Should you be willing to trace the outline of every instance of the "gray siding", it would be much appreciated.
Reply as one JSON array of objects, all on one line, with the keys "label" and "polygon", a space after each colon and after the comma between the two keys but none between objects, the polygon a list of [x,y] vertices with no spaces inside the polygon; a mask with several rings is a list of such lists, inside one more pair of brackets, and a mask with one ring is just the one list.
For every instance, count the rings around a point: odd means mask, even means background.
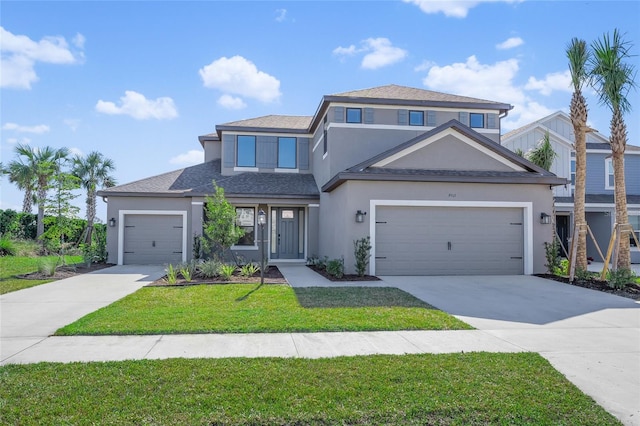
[{"label": "gray siding", "polygon": [[256,149],[257,153],[256,160],[256,166],[259,168],[270,168],[272,169],[277,167],[278,144],[276,136],[256,136]]},{"label": "gray siding", "polygon": [[204,141],[204,162],[207,162],[223,158],[221,157],[222,147],[220,141]]},{"label": "gray siding", "polygon": [[298,166],[299,170],[308,170],[309,168],[310,142],[310,138],[297,138],[297,144]]},{"label": "gray siding", "polygon": [[587,158],[587,169],[585,191],[589,194],[612,194],[614,190],[605,190],[605,159],[607,154],[588,153]]},{"label": "gray siding", "polygon": [[227,134],[222,134],[222,140],[223,148],[222,146],[223,163],[223,167],[227,168],[231,168],[235,166],[235,135]]}]

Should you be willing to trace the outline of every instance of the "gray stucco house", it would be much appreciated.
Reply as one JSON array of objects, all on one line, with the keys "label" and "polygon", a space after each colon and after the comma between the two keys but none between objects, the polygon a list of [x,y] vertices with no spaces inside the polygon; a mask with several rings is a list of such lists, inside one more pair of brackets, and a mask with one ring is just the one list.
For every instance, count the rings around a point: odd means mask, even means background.
[{"label": "gray stucco house", "polygon": [[[560,110],[548,116],[503,135],[501,144],[514,151],[518,148],[525,152],[532,148],[549,132],[549,139],[557,155],[551,167],[553,173],[568,180],[568,185],[554,187],[555,207],[555,221],[557,232],[565,247],[569,247],[574,225],[573,214],[574,210],[575,158],[573,127],[569,116]],[[587,133],[586,145],[587,149],[587,157],[585,199],[585,212],[586,220],[602,252],[606,253],[615,222],[615,210],[612,153],[607,137],[597,131]],[[625,151],[625,178],[629,221],[640,241],[640,146],[628,144]],[[602,260],[592,239],[587,237],[587,255],[597,261]],[[631,259],[633,263],[640,263],[640,248],[636,246],[635,241],[631,238]]]},{"label": "gray stucco house", "polygon": [[117,264],[182,262],[191,258],[194,235],[201,235],[204,197],[212,191],[214,179],[237,210],[238,224],[246,229],[245,237],[232,249],[248,259],[258,259],[261,237],[256,220],[259,209],[267,213],[265,240],[269,262],[304,262],[308,256],[344,257],[347,273],[354,270],[353,241],[369,235],[373,247],[369,273],[379,275],[523,274],[545,272],[544,242],[552,240],[552,227],[540,218],[553,212],[553,187],[568,182],[532,164],[500,145],[500,121],[513,106],[507,104],[394,85],[378,87],[324,96],[313,116],[267,116],[217,125],[214,133],[198,137],[205,154],[205,163],[100,191],[108,203],[107,220],[114,219],[107,232],[109,261]]}]

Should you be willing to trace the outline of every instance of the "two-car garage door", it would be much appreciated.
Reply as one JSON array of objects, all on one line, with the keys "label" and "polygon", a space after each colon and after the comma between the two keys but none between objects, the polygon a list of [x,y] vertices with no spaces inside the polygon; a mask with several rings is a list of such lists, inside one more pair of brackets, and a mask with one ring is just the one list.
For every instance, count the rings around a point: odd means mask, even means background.
[{"label": "two-car garage door", "polygon": [[376,211],[375,238],[375,275],[515,275],[524,273],[524,255],[523,208],[487,207],[449,207],[377,206]]},{"label": "two-car garage door", "polygon": [[183,215],[125,214],[124,222],[123,264],[166,264],[171,263],[175,264],[181,262],[183,258]]}]

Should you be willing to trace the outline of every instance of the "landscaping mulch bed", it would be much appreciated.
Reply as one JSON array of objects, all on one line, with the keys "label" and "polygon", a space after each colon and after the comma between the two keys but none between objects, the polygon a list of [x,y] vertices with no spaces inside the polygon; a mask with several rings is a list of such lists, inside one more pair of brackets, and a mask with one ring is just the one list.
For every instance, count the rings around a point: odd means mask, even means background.
[{"label": "landscaping mulch bed", "polygon": [[636,284],[630,284],[623,289],[615,289],[608,286],[607,282],[595,279],[581,280],[576,279],[572,282],[569,282],[569,278],[567,277],[550,274],[535,274],[536,276],[568,284],[603,292],[640,301],[640,285]]},{"label": "landscaping mulch bed", "polygon": [[381,280],[378,277],[369,275],[360,276],[355,274],[346,274],[341,278],[337,278],[334,276],[327,273],[325,269],[316,267],[315,265],[307,265],[307,267],[331,281],[338,282],[343,282],[372,281],[377,281]]},{"label": "landscaping mulch bed", "polygon": [[[149,287],[163,287],[186,286],[206,284],[228,284],[232,283],[237,284],[241,283],[252,284],[260,284],[260,274],[259,272],[250,277],[243,277],[237,271],[230,280],[225,280],[219,277],[211,278],[206,278],[197,276],[188,282],[182,278],[177,279],[176,283],[170,284],[165,280],[166,276],[147,285]],[[264,284],[287,284],[287,281],[276,266],[269,266],[266,270],[264,276]]]},{"label": "landscaping mulch bed", "polygon": [[38,280],[57,280],[71,277],[77,275],[88,273],[114,266],[114,264],[102,263],[95,263],[87,267],[86,264],[66,265],[58,267],[53,275],[50,275],[36,271],[28,274],[16,275],[16,278]]}]

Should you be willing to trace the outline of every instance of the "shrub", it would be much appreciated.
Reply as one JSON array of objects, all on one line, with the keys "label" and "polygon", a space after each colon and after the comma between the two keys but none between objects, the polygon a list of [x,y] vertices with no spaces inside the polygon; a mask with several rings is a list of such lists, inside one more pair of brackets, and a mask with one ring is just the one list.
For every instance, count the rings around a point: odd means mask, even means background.
[{"label": "shrub", "polygon": [[233,275],[236,270],[236,266],[231,264],[222,264],[220,267],[220,275],[225,281],[229,281]]},{"label": "shrub", "polygon": [[187,266],[181,266],[179,270],[180,274],[187,282],[191,282],[192,280],[192,276],[190,268]]},{"label": "shrub", "polygon": [[38,261],[38,271],[43,274],[50,277],[54,275],[58,265],[58,259],[54,258],[43,258]]},{"label": "shrub", "polygon": [[576,268],[574,274],[576,279],[583,281],[589,280],[593,278],[596,274],[584,269],[580,268]]},{"label": "shrub", "polygon": [[175,284],[177,281],[177,271],[172,264],[167,265],[166,274],[166,280],[168,284]]},{"label": "shrub", "polygon": [[14,243],[8,236],[4,236],[0,237],[0,256],[15,256],[17,251],[16,245]]},{"label": "shrub", "polygon": [[326,265],[326,272],[330,275],[335,277],[339,279],[344,276],[344,259],[333,259],[328,261]]},{"label": "shrub", "polygon": [[568,259],[563,259],[560,261],[560,265],[556,273],[557,275],[561,275],[568,276],[569,274],[569,263]]},{"label": "shrub", "polygon": [[243,266],[242,266],[240,274],[244,277],[251,277],[260,270],[260,267],[256,264],[252,263],[248,263]]},{"label": "shrub", "polygon": [[199,271],[201,275],[205,278],[214,278],[220,275],[220,270],[221,264],[218,260],[210,259],[203,262],[199,265]]},{"label": "shrub", "polygon": [[545,255],[547,263],[545,265],[549,274],[556,274],[560,267],[561,257],[558,255],[560,247],[558,241],[555,237],[552,242],[553,243],[544,242]]},{"label": "shrub", "polygon": [[607,283],[610,288],[619,289],[623,289],[628,285],[633,283],[636,279],[636,275],[632,270],[624,268],[620,268],[614,271],[608,271],[607,276]]},{"label": "shrub", "polygon": [[180,274],[187,282],[191,282],[193,278],[197,272],[197,264],[194,260],[190,262],[182,263],[178,265],[176,269],[178,270]]},{"label": "shrub", "polygon": [[318,257],[314,255],[312,256],[307,258],[307,265],[316,267],[317,268],[322,270],[326,269],[326,268],[328,261],[328,257],[326,256],[323,258]]},{"label": "shrub", "polygon": [[202,253],[202,237],[194,233],[193,242],[193,259],[197,260],[201,259]]},{"label": "shrub", "polygon": [[366,269],[369,263],[370,251],[372,247],[370,243],[370,237],[368,236],[354,241],[354,247],[355,265],[356,273],[361,277],[365,275]]}]

